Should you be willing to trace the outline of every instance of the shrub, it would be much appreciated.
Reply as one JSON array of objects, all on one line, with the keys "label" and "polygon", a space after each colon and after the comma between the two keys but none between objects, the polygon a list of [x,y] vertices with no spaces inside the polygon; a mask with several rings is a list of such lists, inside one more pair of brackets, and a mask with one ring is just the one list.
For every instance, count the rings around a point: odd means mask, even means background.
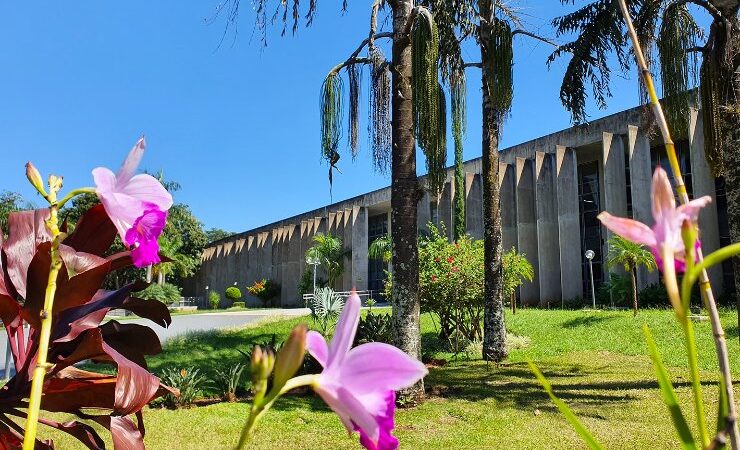
[{"label": "shrub", "polygon": [[246,308],[246,303],[242,301],[237,301],[232,304],[232,307],[237,308]]},{"label": "shrub", "polygon": [[225,291],[225,297],[231,301],[235,301],[241,299],[242,295],[241,291],[238,287],[234,286],[229,286]]},{"label": "shrub", "polygon": [[147,300],[156,300],[168,305],[178,301],[181,296],[180,290],[177,286],[167,283],[161,285],[154,283],[152,283],[145,289],[134,294],[135,297]]},{"label": "shrub", "polygon": [[[298,287],[298,293],[302,299],[305,294],[313,293],[313,268],[307,268],[301,277]],[[325,287],[327,283],[326,280],[317,275],[316,284],[317,289],[321,287]]]},{"label": "shrub", "polygon": [[374,314],[370,312],[365,317],[361,317],[358,326],[354,345],[365,344],[363,343],[374,342],[391,343],[391,316],[388,314]]},{"label": "shrub", "polygon": [[209,292],[208,299],[211,309],[218,309],[220,302],[220,295],[216,292],[211,291],[213,292]]},{"label": "shrub", "polygon": [[197,398],[202,395],[203,391],[209,384],[205,376],[200,374],[199,369],[191,367],[184,369],[177,369],[173,368],[167,369],[163,372],[161,378],[163,382],[172,387],[179,389],[179,396],[169,393],[164,398],[165,405],[170,408],[177,408],[190,407]]},{"label": "shrub", "polygon": [[267,279],[262,279],[255,282],[246,289],[252,295],[263,301],[263,306],[273,306],[273,300],[280,295],[280,285],[271,280]]},{"label": "shrub", "polygon": [[321,329],[322,335],[327,336],[328,331],[336,322],[344,306],[344,300],[330,288],[326,287],[317,290],[316,294],[311,304],[311,310],[314,323],[317,323]]},{"label": "shrub", "polygon": [[243,371],[246,369],[247,365],[245,364],[238,363],[223,371],[219,370],[216,371],[216,378],[217,384],[221,392],[222,397],[225,401],[232,402],[236,401],[238,390],[239,390]]}]

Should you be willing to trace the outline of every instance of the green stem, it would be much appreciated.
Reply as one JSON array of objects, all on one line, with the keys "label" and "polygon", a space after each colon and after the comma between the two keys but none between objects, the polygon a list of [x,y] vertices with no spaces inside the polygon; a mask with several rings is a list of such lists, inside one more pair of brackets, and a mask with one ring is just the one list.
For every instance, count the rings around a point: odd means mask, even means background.
[{"label": "green stem", "polygon": [[282,395],[293,389],[304,386],[312,386],[317,382],[318,375],[302,375],[289,380],[279,389],[273,388],[267,396],[260,400],[256,398],[252,406],[248,420],[241,432],[240,438],[235,450],[243,450],[251,440],[254,434],[254,430],[256,425],[261,418],[278,398]]},{"label": "green stem", "polygon": [[704,403],[700,380],[700,376],[698,364],[698,355],[693,324],[687,316],[683,325],[685,338],[685,342],[688,358],[690,376],[692,384],[692,388],[699,437],[703,447],[706,447],[709,443],[709,437],[704,407]]},{"label": "green stem", "polygon": [[683,287],[684,293],[687,285],[690,293],[690,288],[694,285],[701,275],[702,271],[719,264],[726,260],[735,256],[740,255],[740,243],[733,243],[733,244],[723,247],[708,255],[705,255],[702,261],[700,261],[696,264],[685,274],[682,289]]},{"label": "green stem", "polygon": [[70,200],[76,196],[88,193],[94,194],[96,192],[95,188],[91,187],[87,187],[85,188],[81,188],[70,191],[67,195],[57,202],[58,209],[60,209]]}]

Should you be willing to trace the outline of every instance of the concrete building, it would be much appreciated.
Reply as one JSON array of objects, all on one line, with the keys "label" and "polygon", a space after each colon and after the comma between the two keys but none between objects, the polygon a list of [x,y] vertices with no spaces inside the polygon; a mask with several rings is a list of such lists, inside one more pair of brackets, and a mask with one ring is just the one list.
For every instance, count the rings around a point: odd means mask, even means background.
[{"label": "concrete building", "polygon": [[[651,224],[650,190],[652,169],[659,164],[668,169],[667,159],[658,134],[650,135],[643,125],[646,115],[640,107],[595,120],[587,125],[573,127],[502,150],[499,165],[504,249],[515,248],[527,255],[535,270],[534,281],[521,286],[519,295],[524,305],[554,306],[590,298],[589,267],[583,255],[587,248],[594,251],[594,284],[600,285],[609,275],[604,263],[608,233],[595,217],[603,210]],[[304,255],[316,233],[328,232],[340,237],[352,255],[345,260],[343,277],[335,289],[381,290],[384,277],[384,263],[367,259],[369,242],[389,231],[391,189],[387,187],[214,242],[204,251],[201,268],[188,287],[189,295],[204,296],[207,288],[222,293],[226,287],[236,284],[243,289],[257,279],[270,278],[281,285],[281,306],[299,305],[298,284],[307,266]],[[711,176],[704,154],[701,114],[691,110],[689,131],[674,130],[677,149],[690,196],[711,195],[715,201],[703,210],[700,218],[702,246],[707,253],[729,243],[723,183]],[[481,159],[465,162],[466,227],[471,236],[480,240],[483,236]],[[418,227],[423,230],[428,222],[444,223],[452,234],[454,188],[453,171],[450,167],[444,189],[438,198],[425,193],[418,206]],[[712,268],[710,275],[718,295],[724,286],[731,287],[731,266]],[[640,271],[637,278],[640,288],[659,281],[657,274]]]}]

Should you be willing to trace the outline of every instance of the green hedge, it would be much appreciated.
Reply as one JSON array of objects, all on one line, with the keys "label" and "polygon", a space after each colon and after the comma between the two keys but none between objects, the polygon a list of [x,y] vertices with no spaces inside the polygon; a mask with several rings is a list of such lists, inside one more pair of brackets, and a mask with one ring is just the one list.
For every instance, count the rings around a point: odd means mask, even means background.
[{"label": "green hedge", "polygon": [[235,308],[246,308],[246,303],[242,301],[235,301],[232,306]]}]

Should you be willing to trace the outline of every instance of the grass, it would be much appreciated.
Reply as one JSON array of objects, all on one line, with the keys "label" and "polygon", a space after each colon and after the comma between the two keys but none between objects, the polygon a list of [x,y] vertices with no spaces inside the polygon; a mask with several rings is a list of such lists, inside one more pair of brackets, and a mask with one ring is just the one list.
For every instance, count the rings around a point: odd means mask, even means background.
[{"label": "grass", "polygon": [[[422,321],[424,348],[436,357],[450,359],[449,365],[432,369],[426,380],[428,400],[417,408],[398,410],[396,433],[405,449],[483,449],[499,447],[517,449],[561,449],[586,448],[551,403],[526,365],[527,358],[534,360],[552,384],[557,395],[569,404],[586,425],[607,448],[676,448],[677,441],[666,409],[662,403],[641,331],[644,322],[649,325],[673,377],[684,412],[692,424],[690,403],[691,393],[684,364],[685,358],[680,332],[670,311],[644,310],[634,319],[631,312],[571,311],[529,310],[507,316],[508,329],[511,333],[529,338],[530,346],[513,350],[510,359],[500,366],[457,358],[445,352],[434,331],[434,323],[428,315]],[[151,449],[199,449],[204,448],[231,449],[247,416],[248,403],[220,404],[176,411],[157,409],[146,410],[147,446]],[[335,415],[313,396],[291,396],[280,399],[259,427],[252,449],[358,449],[355,437],[349,438]],[[273,333],[283,336],[297,323],[311,319],[299,318],[263,324],[248,328],[193,334],[169,341],[162,354],[149,360],[151,369],[156,373],[167,367],[199,367],[208,374],[243,359],[238,349],[247,349],[250,342],[268,340]],[[708,322],[697,322],[697,340],[711,425],[717,397],[716,361]],[[738,343],[736,314],[726,310],[722,315],[728,334],[728,343],[735,374],[740,374],[740,347]],[[59,448],[79,448],[72,440],[57,433],[43,433],[53,436]]]}]

